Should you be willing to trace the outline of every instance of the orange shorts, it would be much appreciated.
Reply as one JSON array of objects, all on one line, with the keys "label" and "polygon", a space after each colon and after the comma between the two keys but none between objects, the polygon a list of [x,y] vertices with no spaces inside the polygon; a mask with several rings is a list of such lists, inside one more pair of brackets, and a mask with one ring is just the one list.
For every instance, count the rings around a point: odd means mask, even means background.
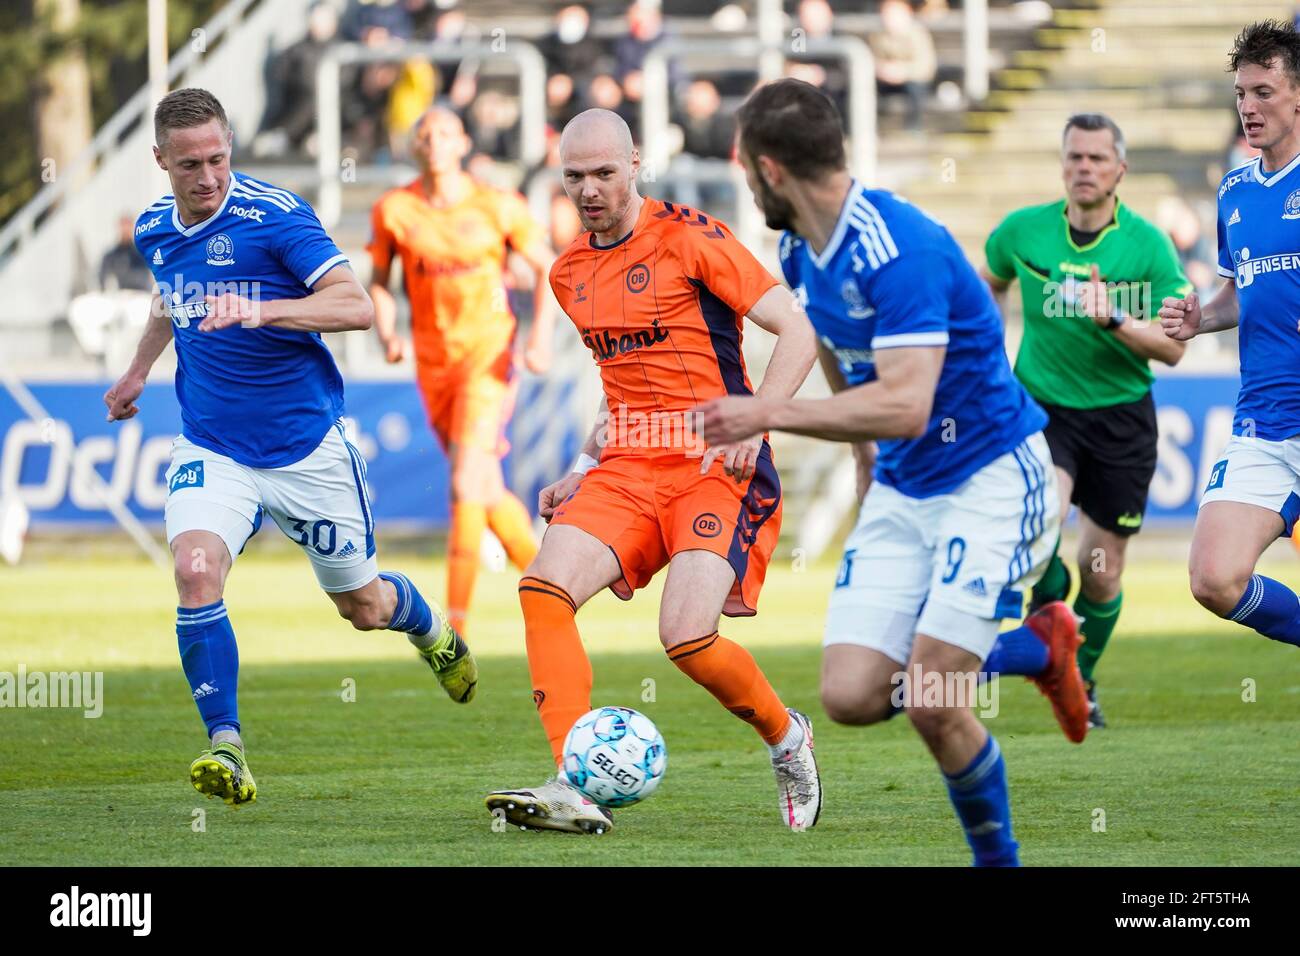
[{"label": "orange shorts", "polygon": [[782,511],[781,488],[769,445],[764,440],[754,475],[742,484],[724,473],[722,461],[714,461],[706,475],[700,475],[700,459],[684,457],[680,451],[658,454],[637,452],[609,455],[585,476],[577,491],[555,510],[550,524],[573,525],[606,543],[618,561],[623,577],[610,587],[619,598],[627,601],[679,552],[705,549],[729,561],[737,577],[722,612],[731,617],[755,615],[758,596],[779,535]]},{"label": "orange shorts", "polygon": [[444,366],[418,366],[417,380],[432,427],[445,452],[452,445],[478,448],[504,458],[510,447],[505,435],[506,426],[513,411],[518,382],[514,369],[513,355],[507,351],[491,363],[468,362]]}]

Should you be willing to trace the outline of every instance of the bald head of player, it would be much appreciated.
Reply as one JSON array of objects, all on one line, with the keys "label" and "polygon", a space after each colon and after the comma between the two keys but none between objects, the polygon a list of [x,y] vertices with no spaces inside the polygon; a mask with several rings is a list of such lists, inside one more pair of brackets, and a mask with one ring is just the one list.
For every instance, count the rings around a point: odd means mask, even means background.
[{"label": "bald head of player", "polygon": [[181,220],[187,225],[199,222],[213,215],[223,202],[229,186],[232,135],[223,107],[210,92],[196,88],[184,88],[168,94],[160,100],[154,114],[155,138],[153,153],[158,166],[167,173]]},{"label": "bald head of player", "polygon": [[453,111],[445,107],[435,106],[425,111],[412,126],[411,138],[412,150],[422,174],[433,177],[452,176],[461,171],[463,160],[470,150],[471,143],[460,117]]},{"label": "bald head of player", "polygon": [[614,112],[602,109],[590,109],[574,117],[564,128],[560,142],[562,179],[565,192],[576,207],[583,227],[593,233],[598,243],[606,245],[621,239],[630,232],[640,212],[642,200],[637,191],[636,180],[639,169],[639,155],[626,122]]}]

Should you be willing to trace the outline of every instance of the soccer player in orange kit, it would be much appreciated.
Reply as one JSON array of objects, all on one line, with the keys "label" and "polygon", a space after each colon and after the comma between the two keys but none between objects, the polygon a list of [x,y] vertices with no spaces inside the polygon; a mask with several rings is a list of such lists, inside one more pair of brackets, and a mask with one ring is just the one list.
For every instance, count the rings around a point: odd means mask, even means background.
[{"label": "soccer player in orange kit", "polygon": [[382,196],[372,210],[370,294],[375,306],[375,325],[389,362],[401,362],[408,350],[396,331],[396,304],[388,288],[394,255],[402,258],[403,280],[412,311],[412,334],[418,382],[435,433],[450,460],[452,510],[448,562],[448,618],[462,636],[479,562],[483,531],[490,527],[517,568],[524,569],[538,552],[527,508],[506,488],[500,462],[508,449],[504,434],[516,391],[514,345],[516,322],[508,304],[503,275],[508,250],[517,251],[536,272],[536,315],[524,356],[525,367],[539,375],[548,369],[554,318],[544,280],[553,258],[541,227],[533,220],[522,197],[479,183],[461,169],[471,144],[460,120],[451,110],[436,108],[427,111],[414,125],[413,152],[422,172],[419,178]]},{"label": "soccer player in orange kit", "polygon": [[[560,255],[550,273],[551,287],[599,366],[605,394],[603,407],[573,472],[540,492],[539,512],[551,521],[539,553],[524,573],[519,589],[535,701],[557,765],[564,738],[576,719],[591,708],[592,672],[575,623],[576,610],[606,586],[626,600],[667,565],[658,635],[671,660],[733,714],[754,726],[770,749],[783,822],[796,831],[815,825],[822,801],[810,723],[804,715],[785,707],[748,651],[718,634],[719,615],[752,616],[781,523],[781,489],[765,436],[706,449],[691,436],[690,409],[715,396],[753,393],[740,350],[744,317],[778,338],[758,394],[789,397],[801,386],[815,358],[815,334],[794,299],[720,223],[694,210],[637,195],[639,159],[626,123],[611,111],[582,112],[565,127],[560,144],[563,184],[586,230]],[[489,810],[520,826],[598,834],[613,827],[609,811],[586,800],[561,777],[532,789],[493,792],[486,799]]]}]

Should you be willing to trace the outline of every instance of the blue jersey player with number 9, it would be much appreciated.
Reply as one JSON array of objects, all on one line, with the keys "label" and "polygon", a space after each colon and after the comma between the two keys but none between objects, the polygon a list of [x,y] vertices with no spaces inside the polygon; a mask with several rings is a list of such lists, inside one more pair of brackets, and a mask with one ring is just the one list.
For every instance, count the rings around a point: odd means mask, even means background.
[{"label": "blue jersey player with number 9", "polygon": [[254,801],[257,789],[246,758],[237,703],[238,652],[223,597],[226,575],[245,544],[268,515],[309,557],[321,587],[355,628],[404,631],[453,700],[470,701],[478,674],[467,646],[403,573],[378,571],[363,459],[343,432],[343,382],[320,333],[369,328],[374,313],[370,299],[305,200],[289,192],[235,173],[228,167],[232,137],[221,103],[203,89],[181,89],[162,98],[155,111],[155,160],[168,175],[173,192],[149,207],[136,223],[136,244],[153,271],[156,287],[151,316],[130,368],[105,395],[109,421],[132,418],[151,366],[173,338],[178,352],[175,385],[182,415],[182,433],[173,444],[164,517],[179,597],[176,626],[181,662],[211,742],[189,769],[194,788],[234,806]]},{"label": "blue jersey player with number 9", "polygon": [[1024,591],[1040,576],[1053,551],[1058,525],[1056,478],[1042,429],[1048,420],[1012,374],[1004,347],[1001,317],[988,291],[947,229],[899,197],[858,184],[847,171],[841,119],[829,97],[808,83],[787,79],[756,89],[738,113],[740,155],[751,190],[770,227],[784,229],[780,250],[783,271],[819,336],[823,364],[835,395],[818,401],[725,397],[700,407],[705,442],[725,442],[770,429],[847,442],[878,441],[875,467],[832,594],[826,625],[822,699],[829,716],[844,724],[872,724],[904,708],[938,764],[977,865],[1018,865],[1005,766],[997,743],[970,709],[979,671],[1027,675],[1045,692],[1070,740],[1081,741],[1087,730],[1087,700],[1074,656],[1079,642],[1075,619],[1063,601],[1046,604],[1020,627],[999,636],[1000,620],[1021,617]]}]

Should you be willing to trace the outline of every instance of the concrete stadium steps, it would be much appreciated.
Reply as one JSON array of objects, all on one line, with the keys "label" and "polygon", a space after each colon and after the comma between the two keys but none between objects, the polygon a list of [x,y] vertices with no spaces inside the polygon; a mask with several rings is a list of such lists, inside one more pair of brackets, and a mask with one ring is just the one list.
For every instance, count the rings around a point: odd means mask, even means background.
[{"label": "concrete stadium steps", "polygon": [[918,155],[886,145],[881,154],[901,192],[942,218],[975,261],[981,261],[987,233],[1012,209],[1062,196],[1058,146],[1064,119],[1076,111],[1107,112],[1124,130],[1128,144],[1130,172],[1119,192],[1127,205],[1149,216],[1165,196],[1210,197],[1212,170],[1220,164],[1234,127],[1232,86],[1225,62],[1234,37],[1246,23],[1265,18],[1291,19],[1292,9],[1285,3],[1251,0],[1213,5],[1207,0],[1097,0],[1056,10],[1051,23],[1031,34],[1037,48],[1009,50],[1008,67],[993,73],[993,89],[984,103],[960,117],[960,128],[929,137]]}]

